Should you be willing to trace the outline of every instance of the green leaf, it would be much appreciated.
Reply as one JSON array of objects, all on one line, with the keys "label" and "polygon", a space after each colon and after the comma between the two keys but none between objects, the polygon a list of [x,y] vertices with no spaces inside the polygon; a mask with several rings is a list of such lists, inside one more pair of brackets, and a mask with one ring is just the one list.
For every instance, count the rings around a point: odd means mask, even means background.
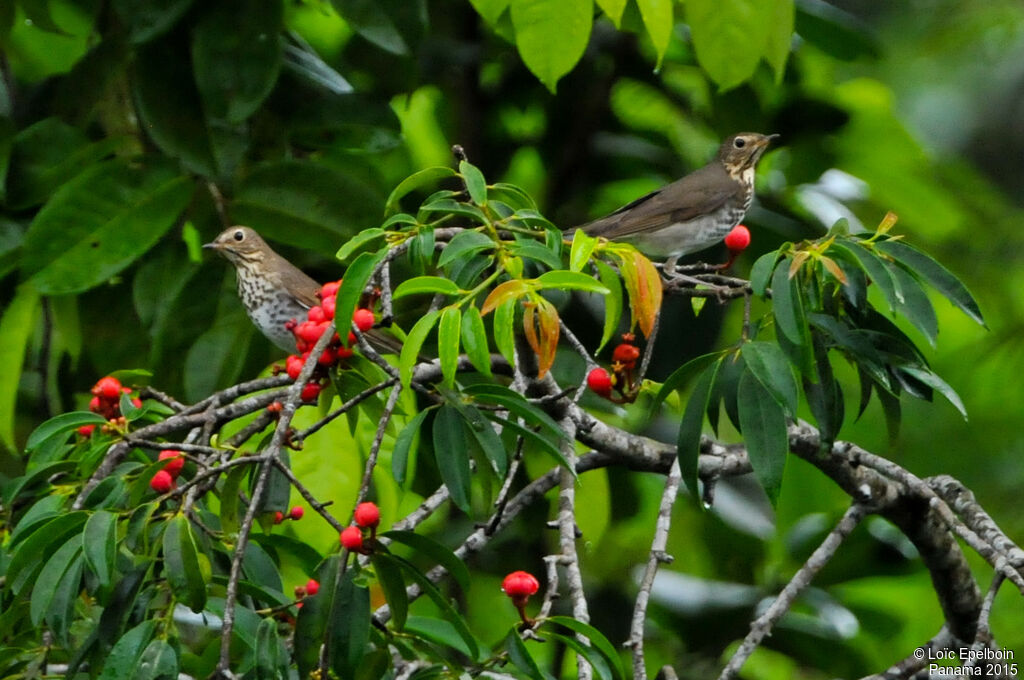
[{"label": "green leaf", "polygon": [[790,364],[785,355],[778,346],[771,343],[755,341],[744,344],[741,353],[750,371],[773,398],[792,417],[796,417],[799,389]]},{"label": "green leaf", "polygon": [[537,279],[543,288],[553,288],[567,290],[578,290],[607,296],[611,292],[609,288],[588,275],[578,272],[558,270],[543,273]]},{"label": "green leaf", "polygon": [[278,622],[273,618],[269,617],[261,620],[257,630],[256,643],[256,661],[255,676],[256,680],[274,680],[287,674],[281,666],[285,660],[280,657],[281,641],[277,633]]},{"label": "green leaf", "polygon": [[174,225],[192,195],[192,183],[188,178],[179,175],[173,164],[157,160],[117,159],[96,165],[61,187],[35,217],[26,234],[23,250],[23,270],[31,275],[30,283],[40,293],[54,295],[80,292],[99,285],[124,269],[146,252]]},{"label": "green leaf", "polygon": [[[509,244],[507,248],[511,254],[524,258],[530,259],[543,264],[549,268],[557,270],[561,268],[562,264],[561,258],[558,254],[539,242],[532,240],[522,240]],[[518,273],[510,270],[510,274],[514,275],[518,275]]]},{"label": "green leaf", "polygon": [[463,259],[475,253],[495,248],[495,243],[490,237],[475,231],[463,231],[455,236],[442,251],[438,261],[438,267],[444,267],[459,259]]},{"label": "green leaf", "polygon": [[569,262],[571,271],[578,272],[589,262],[592,253],[597,244],[597,238],[589,236],[583,230],[578,230],[574,232],[570,252]]},{"label": "green leaf", "polygon": [[164,639],[158,638],[152,640],[146,647],[141,656],[139,666],[136,673],[132,675],[133,680],[175,680],[178,676],[178,657],[173,647]]},{"label": "green leaf", "polygon": [[331,611],[330,639],[325,643],[329,645],[331,663],[331,667],[339,678],[353,678],[356,669],[365,652],[369,636],[370,622],[370,600],[369,589],[355,583],[356,570],[346,570],[335,588]]},{"label": "green leaf", "polygon": [[195,612],[201,612],[206,603],[207,595],[206,586],[200,566],[197,549],[190,522],[184,514],[178,514],[167,522],[163,538],[163,552],[165,575],[176,598]]},{"label": "green leaf", "polygon": [[567,469],[575,476],[576,472],[557,445],[553,442],[532,429],[525,427],[517,422],[509,419],[503,418],[492,413],[487,413],[487,418],[514,432],[528,441],[538,444],[541,451],[549,455],[555,463]]},{"label": "green leaf", "polygon": [[136,676],[140,663],[148,642],[152,639],[156,624],[155,620],[146,620],[130,630],[121,637],[106,657],[98,680],[120,680]]},{"label": "green leaf", "polygon": [[712,352],[694,358],[689,361],[669,375],[659,389],[649,407],[650,413],[654,413],[669,394],[686,386],[693,377],[714,361],[723,357],[722,352]]},{"label": "green leaf", "polygon": [[723,90],[731,89],[753,76],[764,51],[773,19],[773,3],[762,0],[686,0],[686,20],[690,27],[695,54],[700,65]]},{"label": "green leaf", "polygon": [[44,556],[46,561],[34,583],[32,593],[30,607],[30,617],[33,626],[39,626],[50,607],[56,591],[59,584],[76,559],[80,559],[82,547],[81,540],[76,536],[71,536],[60,548]]},{"label": "green leaf", "polygon": [[98,414],[87,411],[74,411],[56,416],[44,422],[31,433],[25,447],[27,452],[31,452],[43,446],[53,438],[63,435],[84,425],[92,424],[97,425],[107,424],[107,420]]},{"label": "green leaf", "polygon": [[797,285],[797,278],[789,279],[787,267],[781,266],[776,269],[772,279],[772,307],[777,326],[790,342],[799,346],[807,345],[809,340],[807,323],[805,318],[802,297]]},{"label": "green leaf", "polygon": [[444,213],[447,215],[454,215],[468,218],[477,223],[483,224],[489,221],[487,216],[481,209],[474,205],[468,203],[462,202],[446,197],[428,199],[420,208],[420,215],[431,213]]},{"label": "green leaf", "polygon": [[234,0],[211,4],[191,29],[192,45],[191,53],[194,76],[203,102],[205,115],[213,119],[224,119],[231,123],[242,123],[258,110],[275,85],[282,63],[283,2],[279,0]]},{"label": "green leaf", "polygon": [[353,29],[368,41],[381,48],[396,55],[405,55],[409,53],[409,46],[382,5],[376,0],[332,0],[331,3],[337,11]]},{"label": "green leaf", "polygon": [[407,469],[408,457],[414,440],[421,429],[423,421],[432,409],[428,408],[417,413],[402,430],[396,438],[392,454],[392,473],[396,481],[401,485],[405,482]]},{"label": "green leaf", "polygon": [[438,328],[438,349],[443,378],[443,384],[449,388],[453,387],[458,367],[462,318],[461,309],[456,305],[450,305],[442,310]]},{"label": "green leaf", "polygon": [[609,640],[598,630],[592,626],[567,616],[551,616],[544,620],[545,625],[549,622],[558,624],[585,636],[590,640],[591,645],[599,651],[608,662],[610,668],[617,679],[625,677],[619,659],[619,654]]},{"label": "green leaf", "polygon": [[605,304],[605,316],[601,340],[595,354],[599,352],[611,340],[619,326],[623,309],[623,292],[621,280],[618,275],[610,266],[599,260],[595,260],[601,282],[609,291],[604,300]]},{"label": "green leaf", "polygon": [[482,374],[489,378],[492,377],[491,361],[486,330],[479,309],[474,305],[470,305],[463,315],[461,332],[462,338],[462,344],[469,359],[475,368]]},{"label": "green leaf", "polygon": [[967,411],[960,397],[952,387],[936,374],[927,369],[911,366],[900,366],[898,370],[915,378],[932,388],[939,391],[960,413],[967,421]]},{"label": "green leaf", "polygon": [[427,536],[411,531],[393,530],[380,534],[384,537],[407,546],[445,568],[465,592],[469,592],[471,583],[470,573],[464,562],[450,549],[446,546]]},{"label": "green leaf", "polygon": [[816,336],[813,345],[813,357],[818,378],[817,384],[805,378],[803,382],[805,397],[821,434],[823,452],[829,450],[840,430],[844,419],[844,406],[842,389],[835,378],[826,348],[822,339]]},{"label": "green leaf", "polygon": [[655,49],[657,59],[655,70],[660,69],[663,59],[668,48],[674,27],[673,14],[673,0],[636,0],[638,5],[644,25]]},{"label": "green leaf", "polygon": [[470,0],[470,3],[486,22],[492,25],[496,23],[508,6],[510,0]]},{"label": "green leaf", "polygon": [[399,359],[399,369],[401,382],[404,387],[408,387],[411,381],[414,369],[419,359],[420,351],[427,336],[433,328],[440,315],[438,309],[429,312],[418,320],[408,334],[402,348]]},{"label": "green leaf", "polygon": [[541,670],[537,663],[529,652],[519,635],[517,627],[513,627],[506,636],[505,643],[509,658],[515,666],[532,680],[550,680],[550,676]]},{"label": "green leaf", "polygon": [[26,585],[34,578],[44,559],[54,552],[54,547],[62,544],[80,531],[87,518],[87,513],[79,511],[60,515],[42,524],[26,538],[22,542],[20,546],[11,556],[6,568],[6,584],[8,589],[16,595],[20,594]]},{"label": "green leaf", "polygon": [[406,625],[406,631],[438,645],[451,648],[468,657],[472,657],[472,651],[466,644],[456,627],[446,620],[434,617],[416,616],[409,616]]},{"label": "green leaf", "polygon": [[521,395],[504,386],[492,384],[481,383],[464,388],[463,393],[475,400],[499,405],[533,425],[538,425],[543,428],[556,439],[568,439],[565,433],[551,416],[537,406],[529,402]]},{"label": "green leaf", "polygon": [[442,595],[435,585],[411,563],[398,556],[394,556],[395,560],[399,563],[419,586],[424,593],[435,603],[444,619],[453,625],[457,633],[468,649],[468,656],[475,661],[480,655],[480,649],[467,624],[444,595]]},{"label": "green leaf", "polygon": [[82,587],[83,561],[80,553],[71,563],[54,589],[50,604],[45,616],[46,624],[63,646],[70,646],[69,634],[71,625],[74,620],[76,604],[80,598]]},{"label": "green leaf", "polygon": [[545,639],[550,639],[567,647],[575,652],[581,658],[587,661],[591,666],[595,677],[599,680],[610,680],[614,677],[605,657],[594,648],[573,637],[553,632],[546,631]]},{"label": "green leaf", "polygon": [[294,640],[294,658],[300,677],[308,678],[311,671],[317,667],[326,629],[331,617],[339,568],[339,555],[335,554],[324,560],[317,572],[320,589],[317,595],[304,598],[302,607],[297,613]]},{"label": "green leaf", "polygon": [[899,267],[892,267],[890,272],[903,294],[903,304],[898,306],[897,311],[914,325],[925,337],[931,346],[935,348],[938,331],[938,322],[932,305],[927,295],[919,283],[910,273]]},{"label": "green leaf", "polygon": [[436,166],[423,169],[411,175],[398,184],[388,197],[385,204],[385,216],[390,216],[400,210],[400,200],[413,191],[425,186],[433,186],[442,180],[457,176],[456,171],[451,168],[443,166]]},{"label": "green leaf", "polygon": [[442,479],[448,488],[454,504],[469,515],[471,508],[471,479],[470,458],[467,450],[463,421],[456,409],[449,404],[444,404],[440,408],[434,420],[432,432],[435,458]]},{"label": "green leaf", "polygon": [[921,251],[903,242],[890,239],[877,243],[876,248],[906,266],[911,273],[927,282],[974,321],[987,328],[979,306],[967,288],[945,267]]},{"label": "green leaf", "polygon": [[769,26],[764,58],[774,71],[776,85],[780,84],[785,73],[785,67],[793,41],[793,34],[795,18],[795,11],[794,0],[771,0],[772,16]]},{"label": "green leaf", "polygon": [[720,358],[705,369],[693,390],[684,410],[677,439],[677,454],[684,483],[695,498],[699,498],[698,487],[699,458],[701,435],[704,416],[718,371],[722,363]]},{"label": "green leaf", "polygon": [[493,318],[493,334],[495,343],[499,351],[511,365],[515,365],[515,342],[514,323],[517,301],[511,298],[499,304],[495,310]]},{"label": "green leaf", "polygon": [[621,17],[629,0],[596,0],[596,4],[608,17],[612,22],[616,29],[621,30]]},{"label": "green leaf", "polygon": [[383,237],[386,233],[385,228],[373,227],[375,228],[364,229],[343,244],[336,254],[335,258],[342,262],[349,259],[352,255],[361,250],[369,244]]},{"label": "green leaf", "polygon": [[111,581],[111,577],[114,571],[117,552],[117,516],[110,512],[101,510],[92,514],[87,521],[82,538],[82,544],[85,560],[90,569],[96,576],[101,586],[106,587]]},{"label": "green leaf", "polygon": [[857,263],[870,279],[882,291],[891,312],[896,310],[904,301],[903,296],[898,284],[893,278],[885,262],[858,242],[850,242],[849,248],[845,244],[833,243],[831,248],[846,256],[846,259]]},{"label": "green leaf", "polygon": [[351,327],[353,314],[371,278],[377,267],[387,254],[386,250],[375,252],[364,252],[357,256],[345,271],[342,284],[337,293],[335,313],[336,324],[339,335],[344,338]]},{"label": "green leaf", "polygon": [[133,44],[140,44],[149,41],[165,32],[178,22],[195,0],[113,0],[112,5],[119,18],[121,24],[127,31],[129,39]]},{"label": "green leaf", "polygon": [[753,293],[760,297],[764,297],[770,280],[780,257],[780,251],[776,250],[765,254],[758,258],[753,265],[750,272],[750,283]]},{"label": "green leaf", "polygon": [[740,378],[738,392],[738,405],[740,426],[755,475],[767,494],[773,506],[777,505],[788,449],[788,441],[785,415],[782,407],[771,392],[766,389],[752,371],[745,371]]},{"label": "green leaf", "polygon": [[458,295],[461,291],[457,285],[449,279],[436,276],[419,276],[402,282],[395,290],[393,295],[393,299],[399,299],[409,295],[429,293],[433,294],[438,293],[446,295]]},{"label": "green leaf", "polygon": [[487,187],[485,178],[479,169],[465,160],[461,160],[459,164],[459,170],[471,199],[477,205],[482,207],[487,205]]},{"label": "green leaf", "polygon": [[369,557],[391,613],[391,619],[394,629],[399,632],[404,629],[408,611],[408,598],[405,584],[401,571],[401,567],[390,554],[383,552],[376,552]]},{"label": "green leaf", "polygon": [[511,18],[515,33],[516,46],[522,59],[531,72],[553,93],[560,78],[568,73],[582,57],[589,40],[593,15],[593,0],[562,0],[555,2],[544,0],[511,0],[510,5]]}]

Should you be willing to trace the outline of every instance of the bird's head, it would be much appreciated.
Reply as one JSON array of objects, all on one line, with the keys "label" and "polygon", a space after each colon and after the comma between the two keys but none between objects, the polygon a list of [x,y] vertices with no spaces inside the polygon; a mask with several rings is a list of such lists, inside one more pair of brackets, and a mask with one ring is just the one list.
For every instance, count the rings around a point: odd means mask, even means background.
[{"label": "bird's head", "polygon": [[766,150],[771,141],[779,136],[778,134],[766,135],[749,132],[741,132],[733,135],[724,140],[719,148],[718,157],[730,174],[738,174],[749,168],[753,168]]},{"label": "bird's head", "polygon": [[203,245],[203,248],[212,249],[235,264],[259,259],[269,248],[265,241],[251,228],[243,226],[233,226],[220,233],[214,241]]}]

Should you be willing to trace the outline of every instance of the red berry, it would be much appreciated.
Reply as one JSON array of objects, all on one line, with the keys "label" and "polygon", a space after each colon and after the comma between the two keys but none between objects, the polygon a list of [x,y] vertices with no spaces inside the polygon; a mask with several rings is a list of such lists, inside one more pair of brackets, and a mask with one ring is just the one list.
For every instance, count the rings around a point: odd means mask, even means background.
[{"label": "red berry", "polygon": [[158,460],[170,460],[161,470],[168,472],[173,478],[177,478],[185,464],[185,460],[181,451],[173,450],[164,450],[159,453]]},{"label": "red berry", "polygon": [[358,308],[353,314],[353,321],[357,328],[362,332],[367,332],[372,328],[375,322],[375,318],[373,313],[371,310],[364,308]]},{"label": "red berry", "polygon": [[746,249],[749,245],[751,241],[751,236],[748,228],[741,224],[734,227],[724,239],[725,244],[730,251],[735,252],[740,252]]},{"label": "red berry", "polygon": [[311,346],[317,342],[320,338],[327,326],[327,322],[317,323],[311,321],[307,321],[298,325],[295,330],[295,334],[298,339],[307,343]]},{"label": "red berry", "polygon": [[273,414],[279,414],[283,409],[283,404],[279,401],[274,401],[266,407],[267,412]]},{"label": "red berry", "polygon": [[286,371],[288,375],[293,381],[296,380],[304,364],[304,360],[300,357],[295,355],[289,355],[286,361]]},{"label": "red berry", "polygon": [[355,526],[350,526],[341,531],[339,539],[342,546],[347,549],[354,551],[361,551],[363,546],[363,541],[361,529]]},{"label": "red berry", "polygon": [[150,482],[150,487],[158,493],[162,494],[166,493],[172,489],[174,485],[174,481],[170,473],[165,470],[160,470],[155,473]]},{"label": "red berry", "polygon": [[360,504],[355,508],[354,515],[354,521],[359,527],[366,528],[375,527],[379,525],[380,519],[380,511],[374,502],[365,502]]},{"label": "red berry", "polygon": [[302,519],[304,515],[304,509],[300,506],[295,506],[291,508],[289,515],[290,519],[297,521]]},{"label": "red berry", "polygon": [[84,437],[90,437],[97,426],[94,424],[89,424],[81,426],[77,429],[78,434],[82,435]]},{"label": "red berry", "polygon": [[589,388],[597,394],[606,398],[610,396],[613,384],[611,376],[606,369],[599,367],[590,371],[587,377],[587,384]]},{"label": "red berry", "polygon": [[120,381],[116,378],[109,376],[99,379],[90,392],[96,396],[108,400],[114,400],[119,399],[122,388]]},{"label": "red berry", "polygon": [[131,403],[137,408],[141,408],[142,406],[142,401],[140,398],[136,397],[131,399]]},{"label": "red berry", "polygon": [[97,413],[101,413],[103,409],[99,397],[94,397],[90,401],[88,407],[90,411]]},{"label": "red berry", "polygon": [[334,318],[336,307],[336,300],[334,296],[323,297],[321,304],[325,318],[329,320]]},{"label": "red berry", "polygon": [[323,351],[318,359],[318,363],[323,366],[331,366],[336,362],[338,357],[337,351],[329,347]]},{"label": "red berry", "polygon": [[337,280],[339,281],[325,283],[320,289],[319,294],[321,300],[325,299],[328,297],[332,297],[336,295],[343,280]]},{"label": "red berry", "polygon": [[638,348],[632,344],[622,343],[615,347],[612,357],[613,361],[632,366],[640,356],[640,352]]},{"label": "red berry", "polygon": [[355,347],[358,343],[358,339],[352,331],[349,331],[347,336],[345,345],[348,347]]},{"label": "red berry", "polygon": [[310,322],[321,323],[326,320],[323,308],[320,306],[312,306],[307,313],[307,318]]},{"label": "red berry", "polygon": [[283,523],[284,516],[281,511],[275,511],[273,522],[275,525]]},{"label": "red berry", "polygon": [[344,347],[340,347],[335,350],[338,359],[345,359],[350,357],[354,354],[352,350]]},{"label": "red berry", "polygon": [[321,386],[317,383],[309,382],[303,388],[300,397],[302,401],[311,402],[316,400],[321,391]]},{"label": "red berry", "polygon": [[539,588],[539,581],[531,574],[524,571],[516,571],[507,575],[502,582],[502,589],[509,597],[524,603],[527,598],[537,592]]},{"label": "red berry", "polygon": [[315,579],[309,579],[305,585],[305,592],[310,596],[315,596],[318,592],[320,585]]}]

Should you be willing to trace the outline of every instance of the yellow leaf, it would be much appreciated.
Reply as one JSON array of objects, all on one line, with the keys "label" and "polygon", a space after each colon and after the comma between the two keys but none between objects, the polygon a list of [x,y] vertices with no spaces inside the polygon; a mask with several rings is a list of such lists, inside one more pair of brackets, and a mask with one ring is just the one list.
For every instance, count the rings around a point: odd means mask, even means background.
[{"label": "yellow leaf", "polygon": [[559,315],[553,304],[544,298],[538,298],[537,314],[540,328],[539,351],[535,349],[538,356],[538,379],[542,379],[551,368],[555,359],[560,333]]},{"label": "yellow leaf", "polygon": [[637,306],[636,320],[645,337],[649,337],[653,330],[662,303],[663,291],[661,277],[651,261],[637,251],[634,255],[638,279],[639,300]]},{"label": "yellow leaf", "polygon": [[810,255],[810,251],[802,250],[797,252],[796,252],[790,265],[788,273],[788,278],[791,279],[795,277],[803,263],[807,260]]},{"label": "yellow leaf", "polygon": [[833,259],[826,256],[821,256],[821,261],[826,270],[842,284],[847,284],[847,278],[845,274]]},{"label": "yellow leaf", "polygon": [[514,279],[500,284],[494,288],[485,300],[481,309],[481,314],[485,315],[508,300],[520,297],[531,289],[531,285],[526,281],[519,279]]},{"label": "yellow leaf", "polygon": [[898,216],[890,210],[885,216],[879,225],[876,231],[877,234],[884,234],[891,230],[898,220]]}]

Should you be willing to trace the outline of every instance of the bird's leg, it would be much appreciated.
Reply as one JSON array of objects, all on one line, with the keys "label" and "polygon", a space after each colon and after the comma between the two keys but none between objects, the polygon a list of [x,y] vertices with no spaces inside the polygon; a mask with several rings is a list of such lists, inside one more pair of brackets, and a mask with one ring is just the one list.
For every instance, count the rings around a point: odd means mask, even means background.
[{"label": "bird's leg", "polygon": [[672,255],[662,264],[662,274],[666,280],[672,280],[678,277],[676,269],[677,263],[679,256],[677,255]]}]

